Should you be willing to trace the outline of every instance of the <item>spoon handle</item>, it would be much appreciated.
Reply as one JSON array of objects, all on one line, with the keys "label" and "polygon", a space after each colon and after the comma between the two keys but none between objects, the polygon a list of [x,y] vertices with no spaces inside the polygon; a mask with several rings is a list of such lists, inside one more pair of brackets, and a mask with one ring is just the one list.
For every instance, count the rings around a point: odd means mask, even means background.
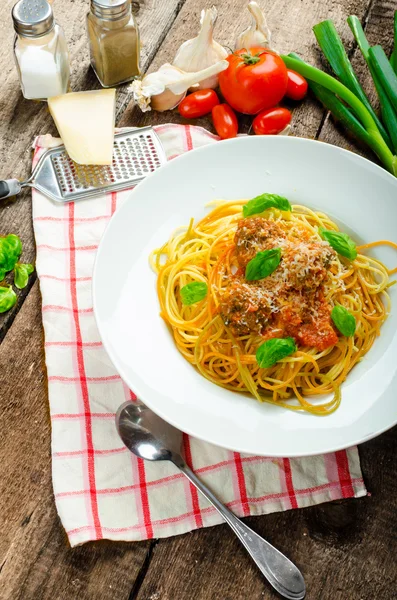
[{"label": "spoon handle", "polygon": [[306,591],[303,576],[297,567],[286,557],[269,543],[253,531],[239,519],[216,498],[211,491],[195,474],[179,456],[175,464],[218,511],[235,533],[270,584],[283,596],[291,600],[300,600],[304,598]]}]

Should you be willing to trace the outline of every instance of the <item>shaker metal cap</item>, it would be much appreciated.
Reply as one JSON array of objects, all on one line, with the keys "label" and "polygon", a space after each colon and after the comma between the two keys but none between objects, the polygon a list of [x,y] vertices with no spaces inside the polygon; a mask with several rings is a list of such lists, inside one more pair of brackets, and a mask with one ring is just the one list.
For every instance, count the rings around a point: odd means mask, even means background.
[{"label": "shaker metal cap", "polygon": [[91,9],[94,15],[100,18],[112,20],[115,20],[127,14],[129,10],[131,4],[131,0],[91,0]]},{"label": "shaker metal cap", "polygon": [[45,0],[21,0],[12,8],[12,15],[15,31],[19,34],[26,37],[39,37],[49,32],[54,27],[54,18],[52,9],[49,3]]}]

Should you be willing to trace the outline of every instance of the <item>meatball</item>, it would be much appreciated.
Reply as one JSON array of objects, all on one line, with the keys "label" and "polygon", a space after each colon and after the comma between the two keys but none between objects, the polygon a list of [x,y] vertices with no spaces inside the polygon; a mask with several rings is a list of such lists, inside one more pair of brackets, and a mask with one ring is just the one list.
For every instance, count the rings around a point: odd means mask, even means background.
[{"label": "meatball", "polygon": [[259,285],[245,282],[243,279],[235,278],[228,286],[221,299],[221,316],[225,324],[230,327],[231,331],[238,336],[253,333],[261,333],[268,323],[271,316],[271,310],[268,301],[267,294],[263,291]]},{"label": "meatball", "polygon": [[234,240],[236,245],[236,254],[238,262],[241,268],[245,268],[248,262],[255,257],[258,252],[275,247],[278,241],[286,237],[284,232],[278,224],[262,217],[243,218],[239,221]]}]

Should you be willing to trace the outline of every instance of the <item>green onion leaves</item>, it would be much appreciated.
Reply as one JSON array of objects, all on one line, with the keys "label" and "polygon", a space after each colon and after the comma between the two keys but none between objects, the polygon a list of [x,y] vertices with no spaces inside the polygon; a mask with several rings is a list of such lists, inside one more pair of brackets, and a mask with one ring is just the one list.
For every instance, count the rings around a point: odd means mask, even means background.
[{"label": "green onion leaves", "polygon": [[194,304],[203,300],[206,296],[208,291],[208,287],[206,283],[202,282],[192,282],[187,284],[180,289],[180,293],[181,299],[183,304],[187,306]]},{"label": "green onion leaves", "polygon": [[334,250],[339,254],[353,261],[357,256],[357,250],[355,242],[345,233],[337,231],[332,230],[328,230],[322,227],[320,227],[318,231],[323,240],[327,241]]},{"label": "green onion leaves", "polygon": [[268,340],[259,346],[256,352],[256,359],[260,368],[268,368],[272,366],[282,359],[292,354],[297,351],[297,347],[293,338],[289,337],[285,338],[275,338]]},{"label": "green onion leaves", "polygon": [[15,305],[17,301],[17,297],[11,285],[9,286],[0,286],[0,313],[4,313],[10,309]]},{"label": "green onion leaves", "polygon": [[275,194],[265,193],[252,199],[243,207],[243,216],[248,217],[252,215],[259,214],[271,208],[276,208],[283,211],[291,211],[291,205],[289,201],[284,197]]},{"label": "green onion leaves", "polygon": [[333,322],[342,335],[349,337],[353,336],[355,332],[356,328],[356,322],[355,318],[351,312],[341,305],[337,305],[332,309],[331,316]]},{"label": "green onion leaves", "polygon": [[245,272],[245,277],[247,281],[254,281],[262,279],[268,276],[275,271],[279,264],[281,259],[281,252],[280,248],[274,248],[264,251],[258,252],[254,258],[248,262]]}]

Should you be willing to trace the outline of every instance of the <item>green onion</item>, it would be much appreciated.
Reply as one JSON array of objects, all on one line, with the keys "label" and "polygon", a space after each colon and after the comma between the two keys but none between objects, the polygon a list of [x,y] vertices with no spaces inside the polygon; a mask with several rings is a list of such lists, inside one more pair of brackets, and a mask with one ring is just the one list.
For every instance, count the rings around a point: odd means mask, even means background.
[{"label": "green onion", "polygon": [[[392,148],[391,141],[388,134],[373,109],[358,80],[333,22],[328,19],[314,26],[313,30],[319,45],[336,75],[347,88],[354,93],[366,108],[371,115],[376,125],[387,145]],[[360,118],[359,113],[356,117]]]},{"label": "green onion", "polygon": [[379,79],[395,110],[397,110],[397,75],[395,74],[383,49],[380,45],[369,47],[369,58],[375,72]]},{"label": "green onion", "polygon": [[[330,111],[336,120],[340,122],[356,139],[369,146],[371,142],[370,136],[348,107],[332,92],[321,85],[309,80],[308,85],[318,99],[328,111]],[[288,56],[304,62],[296,53],[290,53]]]},{"label": "green onion", "polygon": [[288,68],[297,72],[307,79],[321,85],[338,96],[342,100],[348,104],[360,120],[369,136],[369,145],[379,158],[386,168],[388,170],[395,175],[397,175],[397,158],[391,152],[380,133],[372,116],[362,102],[344,85],[333,77],[312,66],[286,55],[282,55],[281,57]]},{"label": "green onion", "polygon": [[350,16],[347,21],[368,66],[379,98],[383,120],[389,133],[394,151],[397,152],[397,116],[391,103],[381,83],[376,71],[371,62],[369,56],[369,52],[370,46],[366,37],[360,21],[356,16]]},{"label": "green onion", "polygon": [[390,58],[390,63],[395,73],[397,74],[397,11],[395,11],[394,16],[394,48]]}]

